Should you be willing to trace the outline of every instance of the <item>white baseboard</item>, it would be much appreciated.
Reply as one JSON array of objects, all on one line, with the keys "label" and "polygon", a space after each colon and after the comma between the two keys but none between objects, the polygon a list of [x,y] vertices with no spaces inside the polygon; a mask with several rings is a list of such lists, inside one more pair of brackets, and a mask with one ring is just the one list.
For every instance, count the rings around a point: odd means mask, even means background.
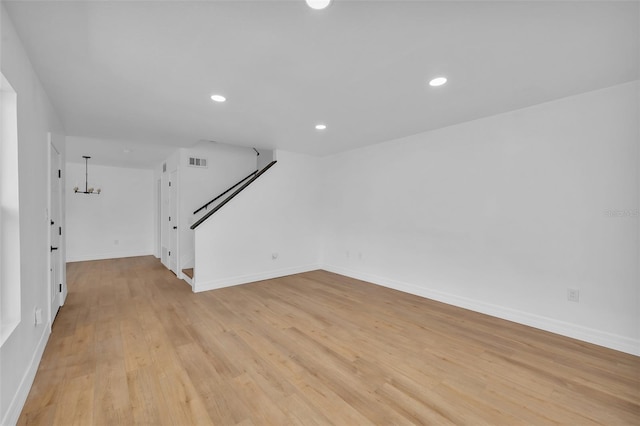
[{"label": "white baseboard", "polygon": [[186,282],[193,288],[193,280],[190,278],[185,274],[180,274],[183,276],[180,279],[184,280]]},{"label": "white baseboard", "polygon": [[542,316],[502,306],[495,305],[484,302],[418,286],[371,274],[358,272],[344,268],[330,265],[322,265],[324,270],[412,294],[503,319],[594,344],[634,355],[640,356],[640,341],[630,338]]},{"label": "white baseboard", "polygon": [[154,255],[152,250],[136,250],[132,251],[123,251],[104,253],[83,254],[77,255],[67,255],[67,262],[90,261],[95,260],[99,260],[121,258],[144,256]]},{"label": "white baseboard", "polygon": [[318,264],[287,268],[246,275],[224,278],[209,281],[201,283],[197,280],[197,276],[192,290],[197,293],[199,292],[206,291],[243,284],[286,276],[321,269]]},{"label": "white baseboard", "polygon": [[50,334],[50,323],[42,327],[42,334],[28,367],[24,374],[19,386],[6,412],[4,417],[0,423],[2,425],[15,425],[18,421],[20,415],[32,386],[39,365]]}]

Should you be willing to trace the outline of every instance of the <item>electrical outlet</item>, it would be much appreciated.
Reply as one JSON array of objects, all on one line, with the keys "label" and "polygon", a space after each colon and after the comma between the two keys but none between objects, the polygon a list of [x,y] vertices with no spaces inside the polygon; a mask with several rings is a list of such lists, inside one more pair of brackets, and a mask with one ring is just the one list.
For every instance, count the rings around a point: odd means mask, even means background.
[{"label": "electrical outlet", "polygon": [[567,299],[572,302],[579,302],[579,290],[577,289],[568,288],[567,291]]}]

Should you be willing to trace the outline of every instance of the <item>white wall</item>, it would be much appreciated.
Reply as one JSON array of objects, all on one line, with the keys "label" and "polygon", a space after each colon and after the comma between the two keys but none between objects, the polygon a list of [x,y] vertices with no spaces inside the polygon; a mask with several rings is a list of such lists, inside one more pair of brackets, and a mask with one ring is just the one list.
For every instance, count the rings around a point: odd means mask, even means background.
[{"label": "white wall", "polygon": [[[21,317],[19,325],[0,349],[0,424],[11,424],[16,422],[31,385],[51,328],[48,323],[34,325],[34,310],[41,307],[43,313],[48,311],[48,272],[47,267],[49,255],[48,239],[49,225],[46,212],[49,189],[48,180],[48,131],[64,135],[64,130],[26,55],[23,47],[2,5],[0,5],[1,58],[0,65],[2,73],[17,92],[18,112],[18,142],[20,225],[21,279],[20,283],[21,301]],[[59,147],[61,151],[64,159],[64,147]]]},{"label": "white wall", "polygon": [[[638,205],[639,85],[634,82],[417,135],[324,159],[324,260],[326,269],[622,350],[640,355],[640,317],[638,260]],[[567,288],[580,290],[580,303],[567,301]]]},{"label": "white wall", "polygon": [[72,188],[76,185],[85,190],[85,165],[77,163],[66,163],[67,178],[65,190],[67,217],[67,261],[78,261],[146,255],[154,254],[154,217],[156,209],[155,198],[156,187],[153,170],[102,166],[92,165],[89,159],[89,186],[99,186],[103,192],[98,195],[75,194]]},{"label": "white wall", "polygon": [[[209,142],[203,142],[192,148],[180,150],[180,162],[178,168],[178,185],[179,209],[178,213],[180,270],[193,265],[194,245],[194,231],[189,228],[195,221],[204,215],[206,210],[194,215],[194,211],[251,173],[256,170],[256,154],[253,149]],[[207,159],[207,168],[197,168],[188,166],[188,160],[190,156]]]},{"label": "white wall", "polygon": [[[319,159],[277,150],[278,163],[196,229],[195,242],[196,246],[195,279],[194,291],[201,291],[317,269],[319,265],[319,243],[317,225],[319,221],[317,190]],[[273,259],[273,253],[277,253],[277,258]]]},{"label": "white wall", "polygon": [[256,169],[261,170],[273,161],[276,160],[276,151],[272,150],[262,149],[258,149],[259,154],[260,154],[257,158],[257,164]]}]

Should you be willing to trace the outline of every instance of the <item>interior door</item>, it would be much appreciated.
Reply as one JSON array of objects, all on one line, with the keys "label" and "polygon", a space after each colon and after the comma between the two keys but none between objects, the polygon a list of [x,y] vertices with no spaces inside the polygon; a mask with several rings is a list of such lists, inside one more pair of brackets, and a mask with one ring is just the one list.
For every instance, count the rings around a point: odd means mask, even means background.
[{"label": "interior door", "polygon": [[50,322],[52,325],[61,304],[62,278],[60,247],[62,227],[61,220],[61,187],[60,183],[61,177],[61,170],[60,153],[50,141],[50,197],[49,210],[50,232],[50,261],[49,265],[50,269],[50,307],[49,311],[50,317]]},{"label": "interior door", "polygon": [[162,183],[161,179],[157,179],[157,199],[156,197],[157,204],[156,209],[157,207],[156,220],[156,238],[155,245],[156,243],[155,251],[158,257],[162,258],[162,211]]},{"label": "interior door", "polygon": [[177,171],[171,171],[169,178],[169,192],[168,190],[169,206],[168,225],[169,233],[168,256],[169,269],[173,271],[176,275],[178,274],[177,267],[177,223],[177,177]]}]

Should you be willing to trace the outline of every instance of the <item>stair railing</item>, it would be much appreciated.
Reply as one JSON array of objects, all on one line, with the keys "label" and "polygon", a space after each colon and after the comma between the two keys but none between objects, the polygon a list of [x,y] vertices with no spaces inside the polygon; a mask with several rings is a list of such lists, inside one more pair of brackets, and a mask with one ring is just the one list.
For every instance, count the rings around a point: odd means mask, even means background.
[{"label": "stair railing", "polygon": [[[191,225],[190,229],[194,229],[206,220],[236,196],[257,179],[277,162],[274,160],[266,166],[261,170],[253,173],[216,198],[219,199],[223,195],[251,176],[254,175],[240,187],[206,214],[192,225]],[[196,211],[200,211],[202,208]]]},{"label": "stair railing", "polygon": [[202,210],[207,209],[209,205],[221,198],[239,185],[246,181],[248,179],[255,175],[259,171],[257,170],[256,170],[250,174],[236,183],[220,194],[193,212],[193,214],[196,214]]}]

